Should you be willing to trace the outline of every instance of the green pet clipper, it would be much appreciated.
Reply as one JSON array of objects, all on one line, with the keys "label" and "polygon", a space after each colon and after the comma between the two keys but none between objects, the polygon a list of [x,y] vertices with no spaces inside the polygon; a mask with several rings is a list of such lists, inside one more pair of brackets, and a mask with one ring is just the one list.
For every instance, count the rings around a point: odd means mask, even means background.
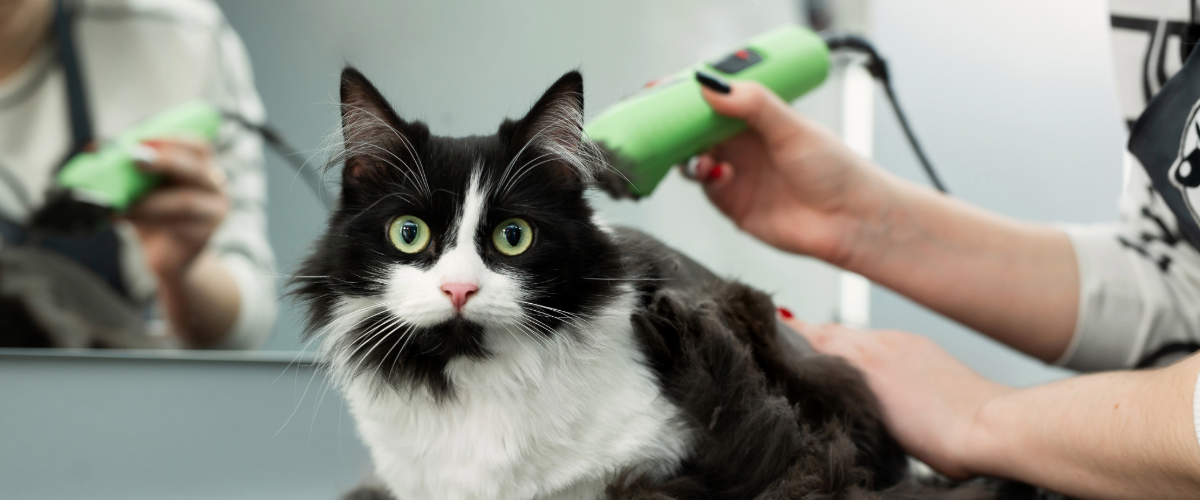
[{"label": "green pet clipper", "polygon": [[190,101],[167,109],[125,131],[97,151],[77,154],[64,165],[57,176],[57,186],[42,210],[34,216],[34,226],[59,229],[89,229],[103,223],[111,213],[125,211],[160,182],[160,176],[141,171],[135,164],[134,153],[142,141],[161,138],[187,137],[213,141],[224,117],[218,108],[204,101]]},{"label": "green pet clipper", "polygon": [[830,65],[830,53],[826,42],[814,32],[803,27],[789,26],[772,31],[752,39],[744,46],[719,61],[700,64],[650,83],[642,90],[622,100],[600,114],[585,127],[588,136],[606,150],[614,167],[628,179],[634,196],[649,195],[674,165],[679,164],[744,130],[745,123],[719,115],[703,100],[695,74],[698,69],[732,81],[751,80],[759,82],[788,102],[795,99],[820,85],[826,78]]}]

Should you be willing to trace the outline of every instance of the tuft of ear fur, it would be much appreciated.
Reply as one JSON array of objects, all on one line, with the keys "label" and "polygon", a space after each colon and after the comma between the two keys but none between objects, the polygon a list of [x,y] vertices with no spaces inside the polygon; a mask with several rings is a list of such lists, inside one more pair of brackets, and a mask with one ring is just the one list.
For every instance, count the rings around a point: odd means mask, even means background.
[{"label": "tuft of ear fur", "polygon": [[351,186],[361,182],[381,179],[385,168],[397,168],[407,165],[408,161],[397,155],[396,151],[409,153],[404,155],[414,159],[416,155],[410,135],[421,135],[420,131],[400,118],[380,92],[361,72],[347,65],[342,71],[340,87],[343,150],[339,157],[345,161],[343,172],[343,184]]},{"label": "tuft of ear fur", "polygon": [[607,167],[604,158],[597,146],[588,139],[583,132],[584,114],[583,83],[582,75],[577,71],[571,71],[566,73],[550,86],[524,117],[516,122],[504,124],[514,127],[509,146],[514,147],[517,156],[527,157],[527,161],[542,155],[548,155],[575,173],[582,182],[591,183],[598,171]]},{"label": "tuft of ear fur", "polygon": [[519,142],[532,144],[550,151],[564,151],[572,152],[578,148],[582,140],[584,103],[583,98],[583,82],[581,74],[577,71],[570,71],[563,75],[547,89],[522,120],[521,132],[517,138]]}]

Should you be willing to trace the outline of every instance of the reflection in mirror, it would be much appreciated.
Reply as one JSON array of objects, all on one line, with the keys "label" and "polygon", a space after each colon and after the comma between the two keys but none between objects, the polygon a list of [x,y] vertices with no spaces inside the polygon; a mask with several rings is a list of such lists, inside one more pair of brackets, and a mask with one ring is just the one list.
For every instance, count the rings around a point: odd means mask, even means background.
[{"label": "reflection in mirror", "polygon": [[[23,0],[5,3],[0,74],[0,130],[17,131],[23,136],[0,146],[0,283],[0,347],[118,348],[122,349],[189,348],[255,349],[264,343],[275,319],[277,298],[274,258],[266,237],[264,168],[260,136],[264,114],[242,43],[210,3],[180,2],[151,5],[78,1]],[[55,70],[54,78],[39,76]]]},{"label": "reflection in mirror", "polygon": [[114,348],[137,349],[168,347],[175,344],[165,337],[148,335],[146,324],[138,310],[125,300],[87,268],[56,252],[37,248],[18,248],[0,250],[0,286],[4,292],[0,299],[0,324],[5,325],[0,331],[0,347],[39,348],[53,347],[66,348]]}]

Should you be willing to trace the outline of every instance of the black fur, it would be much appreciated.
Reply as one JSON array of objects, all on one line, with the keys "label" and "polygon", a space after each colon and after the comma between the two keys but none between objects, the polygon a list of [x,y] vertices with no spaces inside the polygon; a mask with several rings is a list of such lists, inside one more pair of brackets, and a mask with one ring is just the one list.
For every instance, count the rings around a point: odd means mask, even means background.
[{"label": "black fur", "polygon": [[664,485],[637,481],[611,489],[613,498],[654,498],[665,493],[670,498],[752,499],[786,474],[792,464],[814,457],[821,463],[804,467],[826,481],[810,490],[838,491],[849,485],[876,490],[899,483],[905,472],[907,456],[884,430],[876,401],[857,372],[839,359],[799,353],[781,338],[774,319],[775,309],[768,296],[743,285],[707,276],[700,279],[680,280],[679,271],[696,274],[695,265],[677,266],[675,262],[687,259],[642,234],[626,230],[619,234],[629,268],[648,278],[643,289],[643,305],[632,318],[652,368],[658,373],[665,396],[685,412],[691,428],[698,429],[696,451],[685,463],[681,475]]},{"label": "black fur", "polygon": [[54,347],[51,336],[38,325],[22,301],[13,297],[0,296],[0,348],[47,348]]},{"label": "black fur", "polygon": [[364,482],[354,489],[344,494],[340,500],[396,500],[383,484],[372,478]]},{"label": "black fur", "polygon": [[[554,151],[569,155],[581,148],[582,78],[572,71],[555,82],[524,119],[505,121],[494,136],[451,138],[433,136],[422,123],[403,121],[364,77],[349,67],[342,77],[343,127],[347,142],[342,199],[314,253],[305,263],[295,292],[309,303],[310,335],[331,321],[336,297],[373,295],[384,286],[373,271],[385,264],[400,262],[427,269],[454,238],[450,229],[473,167],[481,164],[485,182],[498,182],[507,166],[546,154],[552,161],[519,177],[513,188],[489,199],[486,219],[477,229],[477,241],[489,241],[487,232],[499,222],[518,215],[534,225],[536,237],[530,251],[517,257],[501,257],[486,243],[478,249],[490,268],[515,268],[543,286],[536,304],[585,318],[617,296],[615,283],[633,283],[641,301],[630,320],[664,397],[678,407],[695,440],[676,477],[666,479],[636,475],[637,463],[607,489],[613,499],[853,499],[886,498],[1003,499],[1032,497],[1011,486],[922,484],[906,477],[907,456],[883,426],[879,405],[857,371],[841,360],[797,349],[795,334],[779,329],[770,297],[747,286],[717,278],[702,267],[646,235],[628,229],[609,234],[595,226],[583,192],[590,185],[620,186],[610,175],[580,169],[577,161],[554,159]],[[442,369],[455,357],[488,358],[479,326],[460,319],[424,331],[396,351],[367,349],[372,323],[358,326],[344,341],[361,361],[360,372],[377,371],[386,388],[427,387],[444,398],[455,393]],[[414,255],[403,254],[387,243],[386,222],[400,214],[416,214],[428,223],[434,236],[427,250]],[[525,311],[552,327],[539,334],[549,335],[564,319],[531,306]],[[352,498],[387,498],[379,490],[360,489]]]},{"label": "black fur", "polygon": [[697,443],[678,476],[666,482],[628,475],[608,488],[609,498],[633,500],[736,499],[984,499],[1007,500],[1055,497],[1019,483],[984,479],[965,484],[907,478],[907,455],[884,428],[878,402],[857,371],[840,359],[813,353],[805,346],[797,347],[796,334],[776,324],[774,306],[768,296],[742,284],[719,279],[693,261],[642,233],[626,229],[617,234],[628,271],[641,277],[642,306],[631,317],[651,366],[659,376],[664,395],[683,411],[690,427],[696,431]]}]

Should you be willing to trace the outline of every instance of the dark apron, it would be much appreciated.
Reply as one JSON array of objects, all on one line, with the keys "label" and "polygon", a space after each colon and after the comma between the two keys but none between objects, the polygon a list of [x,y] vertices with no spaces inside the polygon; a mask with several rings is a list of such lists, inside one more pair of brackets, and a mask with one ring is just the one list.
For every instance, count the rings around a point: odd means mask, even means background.
[{"label": "dark apron", "polygon": [[[0,235],[4,246],[36,247],[53,251],[79,263],[90,270],[121,295],[128,297],[120,266],[120,240],[111,227],[100,231],[84,233],[69,233],[53,232],[30,227],[0,216]],[[73,14],[63,0],[57,2],[53,28],[56,39],[59,58],[65,75],[72,137],[70,149],[59,164],[55,174],[63,167],[68,160],[95,140],[83,76],[80,70],[77,47],[74,40],[72,19]]]}]

